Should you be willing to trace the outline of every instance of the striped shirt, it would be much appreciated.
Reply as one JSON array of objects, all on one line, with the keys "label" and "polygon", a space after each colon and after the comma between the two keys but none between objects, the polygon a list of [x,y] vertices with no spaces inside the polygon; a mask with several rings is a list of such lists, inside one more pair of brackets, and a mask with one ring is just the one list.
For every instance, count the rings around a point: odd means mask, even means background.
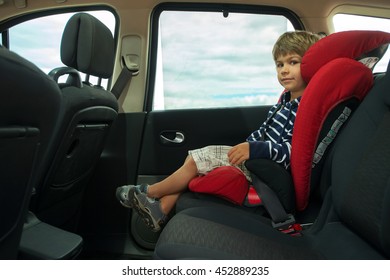
[{"label": "striped shirt", "polygon": [[298,107],[301,97],[290,101],[291,92],[285,92],[282,96],[279,103],[274,105],[269,112],[266,120],[259,129],[253,132],[247,139],[250,145],[250,159],[263,158],[268,158],[282,165],[288,170],[290,166],[291,144],[292,139],[293,127]]}]

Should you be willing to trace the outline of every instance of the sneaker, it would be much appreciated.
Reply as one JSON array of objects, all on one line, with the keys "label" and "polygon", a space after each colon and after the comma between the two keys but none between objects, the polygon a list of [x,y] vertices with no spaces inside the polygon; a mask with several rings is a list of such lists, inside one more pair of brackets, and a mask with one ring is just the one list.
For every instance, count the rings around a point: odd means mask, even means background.
[{"label": "sneaker", "polygon": [[130,188],[128,194],[128,199],[131,206],[134,210],[136,210],[139,215],[145,223],[152,231],[157,232],[161,230],[161,226],[167,221],[167,217],[162,211],[160,205],[160,201],[152,198],[149,198],[146,194],[146,192],[142,192],[140,188]]},{"label": "sneaker", "polygon": [[143,184],[139,185],[127,185],[120,187],[119,186],[116,190],[116,196],[119,201],[124,207],[131,208],[133,207],[131,202],[129,200],[129,195],[128,195],[130,190],[136,188],[140,190],[140,192],[144,192],[146,194],[148,186],[147,184]]}]

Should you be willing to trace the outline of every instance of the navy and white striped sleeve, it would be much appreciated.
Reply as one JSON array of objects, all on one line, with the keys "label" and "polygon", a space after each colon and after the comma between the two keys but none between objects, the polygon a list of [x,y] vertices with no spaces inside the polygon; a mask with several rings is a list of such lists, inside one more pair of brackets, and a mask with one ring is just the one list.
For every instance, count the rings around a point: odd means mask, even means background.
[{"label": "navy and white striped sleeve", "polygon": [[[290,164],[291,146],[294,122],[300,98],[286,104],[281,110],[274,114],[271,111],[269,115],[273,115],[271,121],[268,126],[267,121],[263,123],[260,129],[251,134],[247,139],[250,146],[250,159],[254,159],[261,158],[270,159],[282,165],[287,169],[289,168]],[[262,139],[260,133],[264,133],[264,137]],[[260,140],[264,139],[264,141]]]},{"label": "navy and white striped sleeve", "polygon": [[249,141],[250,149],[250,159],[254,159],[261,158],[270,159],[278,163],[283,165],[287,169],[290,164],[291,147],[292,133],[291,129],[283,139],[283,142],[279,143],[274,143],[270,140],[262,141]]}]

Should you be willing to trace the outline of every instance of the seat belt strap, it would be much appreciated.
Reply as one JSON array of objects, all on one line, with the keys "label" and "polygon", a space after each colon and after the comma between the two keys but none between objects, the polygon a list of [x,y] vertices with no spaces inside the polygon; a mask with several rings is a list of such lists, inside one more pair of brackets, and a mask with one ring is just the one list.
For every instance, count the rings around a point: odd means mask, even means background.
[{"label": "seat belt strap", "polygon": [[131,83],[132,77],[137,75],[139,73],[139,69],[130,70],[126,63],[125,59],[122,56],[123,67],[121,72],[114,85],[111,90],[111,91],[118,100],[119,98],[127,84]]},{"label": "seat belt strap", "polygon": [[295,223],[295,219],[293,215],[287,213],[281,203],[279,199],[273,190],[265,183],[261,180],[254,174],[252,172],[252,180],[253,186],[258,193],[261,198],[263,205],[271,217],[272,221],[272,226],[277,229],[281,230],[286,229],[290,226]]}]

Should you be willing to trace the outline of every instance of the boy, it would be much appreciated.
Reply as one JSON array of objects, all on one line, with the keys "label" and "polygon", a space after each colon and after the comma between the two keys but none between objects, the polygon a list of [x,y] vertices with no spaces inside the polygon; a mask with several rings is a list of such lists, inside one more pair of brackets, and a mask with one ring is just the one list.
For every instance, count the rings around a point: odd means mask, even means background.
[{"label": "boy", "polygon": [[189,182],[198,175],[207,173],[217,167],[231,165],[235,166],[243,172],[249,181],[251,180],[249,171],[245,168],[244,163],[247,159],[265,158],[273,160],[288,169],[290,164],[291,144],[293,126],[298,105],[306,85],[301,76],[300,65],[303,55],[310,46],[320,39],[318,35],[304,31],[297,31],[293,32],[287,32],[280,36],[273,48],[273,57],[276,65],[278,81],[286,89],[279,102],[270,109],[267,119],[258,130],[252,133],[245,141],[233,147],[227,146],[210,146],[190,151],[184,163],[178,170],[162,181],[152,185],[128,185],[117,188],[116,195],[123,206],[133,208],[137,211],[147,225],[154,231],[159,231],[167,219],[167,216],[174,206],[181,193],[186,190]]}]

